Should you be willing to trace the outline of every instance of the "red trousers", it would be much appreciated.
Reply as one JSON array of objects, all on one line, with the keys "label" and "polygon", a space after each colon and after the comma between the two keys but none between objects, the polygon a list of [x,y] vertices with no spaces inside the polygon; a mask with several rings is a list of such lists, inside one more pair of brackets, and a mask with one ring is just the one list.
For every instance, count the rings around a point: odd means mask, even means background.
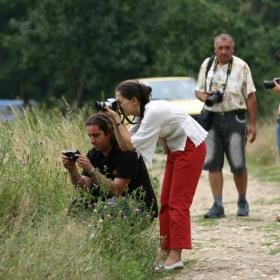
[{"label": "red trousers", "polygon": [[161,194],[161,208],[159,216],[160,226],[160,236],[163,243],[160,245],[164,248],[175,249],[192,249],[191,234],[190,209],[201,173],[205,158],[206,152],[206,147],[205,142],[196,147],[188,137],[186,144],[185,151],[180,151],[170,152],[167,159]]}]

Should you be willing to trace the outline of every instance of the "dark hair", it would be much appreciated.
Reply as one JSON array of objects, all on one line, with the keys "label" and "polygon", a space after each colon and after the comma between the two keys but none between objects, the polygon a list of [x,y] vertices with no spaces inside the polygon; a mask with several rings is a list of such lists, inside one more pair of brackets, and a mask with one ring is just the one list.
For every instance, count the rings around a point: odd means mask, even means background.
[{"label": "dark hair", "polygon": [[110,117],[103,113],[96,113],[88,118],[86,122],[86,126],[97,125],[99,126],[99,129],[103,131],[105,135],[107,135],[109,131],[110,132],[112,136],[111,135],[110,141],[113,147],[114,146],[118,146],[114,130],[114,127]]},{"label": "dark hair", "polygon": [[151,87],[139,82],[140,81],[133,81],[129,82],[124,82],[120,84],[116,87],[115,92],[119,91],[122,95],[124,97],[130,100],[135,96],[140,103],[140,118],[144,117],[143,116],[144,110],[144,106],[148,103],[149,103],[152,97],[152,89]]}]

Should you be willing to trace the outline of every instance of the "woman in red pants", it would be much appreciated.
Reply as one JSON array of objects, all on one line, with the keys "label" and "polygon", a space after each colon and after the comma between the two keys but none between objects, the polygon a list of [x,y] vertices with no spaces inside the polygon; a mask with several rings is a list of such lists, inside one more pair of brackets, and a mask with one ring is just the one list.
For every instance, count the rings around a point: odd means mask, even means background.
[{"label": "woman in red pants", "polygon": [[167,270],[182,268],[183,264],[181,257],[182,249],[192,249],[191,238],[190,209],[201,173],[206,153],[206,149],[205,140],[207,133],[191,116],[171,103],[163,100],[151,101],[152,91],[151,87],[136,81],[134,82],[125,82],[116,87],[115,94],[119,112],[124,116],[135,116],[128,131],[125,127],[118,112],[105,107],[106,112],[113,120],[115,132],[120,148],[124,151],[128,150],[137,152],[137,154],[142,156],[146,162],[152,163],[152,159],[158,142],[167,156],[163,185],[161,193],[160,227],[161,249],[157,258],[157,262],[162,262],[162,266]]}]

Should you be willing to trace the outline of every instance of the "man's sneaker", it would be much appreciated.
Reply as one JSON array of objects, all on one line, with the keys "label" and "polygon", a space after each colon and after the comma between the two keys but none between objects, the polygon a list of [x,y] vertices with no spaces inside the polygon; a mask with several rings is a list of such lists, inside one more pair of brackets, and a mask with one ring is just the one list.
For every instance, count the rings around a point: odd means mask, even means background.
[{"label": "man's sneaker", "polygon": [[224,211],[224,207],[222,206],[218,206],[215,202],[212,207],[204,216],[204,218],[216,218],[225,217]]},{"label": "man's sneaker", "polygon": [[249,216],[249,205],[247,201],[238,201],[237,204],[238,207],[237,216]]}]

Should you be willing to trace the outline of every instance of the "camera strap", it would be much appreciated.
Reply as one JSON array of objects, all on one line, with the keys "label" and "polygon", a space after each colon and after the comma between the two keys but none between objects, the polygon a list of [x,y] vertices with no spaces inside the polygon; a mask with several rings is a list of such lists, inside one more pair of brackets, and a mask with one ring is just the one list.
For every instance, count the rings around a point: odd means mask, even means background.
[{"label": "camera strap", "polygon": [[[226,81],[224,85],[222,94],[224,95],[225,89],[227,84],[228,78],[231,73],[233,61],[233,57],[232,57],[228,64],[227,75]],[[209,87],[209,92],[211,88],[214,75],[217,69],[218,64],[218,60],[216,59],[215,58],[214,65],[213,74]],[[205,88],[206,86],[206,80],[205,82]]]},{"label": "camera strap", "polygon": [[118,104],[120,113],[119,112],[120,118],[122,114],[122,121],[123,123],[125,119],[128,123],[132,124],[136,124],[140,122],[140,118],[137,122],[133,122],[134,118],[135,120],[135,115],[132,120],[132,121],[126,116],[125,115],[122,108],[120,104]]}]

